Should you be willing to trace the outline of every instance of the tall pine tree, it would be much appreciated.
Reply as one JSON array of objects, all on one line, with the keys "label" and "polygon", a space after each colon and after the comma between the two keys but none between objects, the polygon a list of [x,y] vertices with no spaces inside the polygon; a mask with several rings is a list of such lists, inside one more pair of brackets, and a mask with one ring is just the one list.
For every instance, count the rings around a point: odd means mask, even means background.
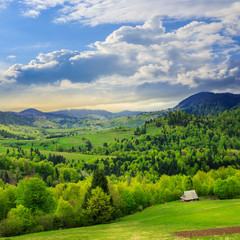
[{"label": "tall pine tree", "polygon": [[86,209],[87,205],[87,203],[90,197],[91,197],[91,193],[92,189],[94,189],[98,187],[100,187],[103,191],[104,192],[108,195],[109,195],[109,191],[107,178],[102,170],[96,169],[93,175],[92,183],[91,185],[87,191],[85,195],[82,207],[84,209]]}]

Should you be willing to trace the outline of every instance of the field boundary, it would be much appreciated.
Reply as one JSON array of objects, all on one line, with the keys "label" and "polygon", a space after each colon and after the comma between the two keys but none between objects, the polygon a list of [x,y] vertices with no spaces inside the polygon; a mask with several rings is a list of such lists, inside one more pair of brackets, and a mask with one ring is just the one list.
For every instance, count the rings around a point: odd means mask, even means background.
[{"label": "field boundary", "polygon": [[179,237],[202,237],[207,236],[220,235],[224,235],[240,233],[240,226],[235,226],[235,227],[217,228],[205,229],[201,230],[187,231],[173,232],[172,234]]}]

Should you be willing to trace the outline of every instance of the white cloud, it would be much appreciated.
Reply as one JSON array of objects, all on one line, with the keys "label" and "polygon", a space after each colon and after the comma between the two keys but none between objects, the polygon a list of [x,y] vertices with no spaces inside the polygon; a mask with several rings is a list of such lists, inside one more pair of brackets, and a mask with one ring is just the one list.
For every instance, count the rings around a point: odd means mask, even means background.
[{"label": "white cloud", "polygon": [[3,9],[5,9],[10,2],[15,1],[13,0],[0,0],[0,10]]},{"label": "white cloud", "polygon": [[9,66],[10,65],[5,62],[0,60],[0,83],[1,87],[3,85],[8,85],[16,81],[14,80],[16,79],[6,79],[4,76],[9,67]]},{"label": "white cloud", "polygon": [[221,33],[225,28],[225,22],[215,21],[210,22],[198,21],[194,21],[172,32],[165,32],[165,28],[162,26],[161,17],[157,16],[145,22],[145,24],[134,27],[123,26],[108,36],[105,41],[99,42],[99,41],[92,45],[95,49],[91,51],[82,52],[67,50],[57,51],[39,55],[36,60],[32,60],[28,65],[15,64],[5,74],[5,80],[15,80],[23,84],[55,82],[59,80],[67,79],[74,83],[82,83],[95,82],[102,83],[107,82],[111,85],[133,86],[137,86],[146,82],[167,82],[170,84],[180,84],[192,87],[200,86],[202,81],[217,80],[225,78],[232,77],[238,73],[236,66],[232,65],[230,60],[233,52],[239,55],[240,49],[238,44],[228,35]]},{"label": "white cloud", "polygon": [[33,10],[26,10],[28,11],[24,11],[23,14],[24,16],[33,18],[37,18],[39,16],[40,12],[41,11]]},{"label": "white cloud", "polygon": [[[21,86],[15,97],[25,93],[23,103],[34,96],[39,96],[34,101],[35,106],[39,103],[42,107],[47,101],[70,107],[92,106],[96,104],[113,104],[112,106],[123,106],[127,101],[136,108],[145,102],[152,106],[161,106],[155,102],[162,100],[164,107],[176,95],[184,96],[197,91],[216,90],[216,85],[219,91],[226,89],[239,89],[240,83],[240,64],[239,60],[240,47],[238,42],[233,37],[237,32],[237,25],[230,22],[227,15],[220,11],[216,16],[212,12],[213,19],[193,21],[183,27],[170,32],[166,31],[161,20],[163,16],[156,16],[149,19],[142,25],[132,26],[122,26],[111,34],[103,41],[98,41],[93,44],[91,50],[83,52],[69,50],[65,49],[48,53],[42,53],[35,59],[25,65],[15,64],[5,71],[2,78],[2,83],[12,82],[16,81],[17,86]],[[233,13],[234,19],[238,19],[238,14]],[[33,1],[37,5],[45,1]],[[48,1],[53,6],[56,1]],[[231,6],[228,11],[234,12]],[[239,4],[235,4],[236,9]]]},{"label": "white cloud", "polygon": [[7,56],[7,59],[13,60],[17,57],[14,55],[11,55]]},{"label": "white cloud", "polygon": [[178,0],[134,0],[129,1],[129,0],[85,0],[22,0],[22,2],[27,8],[24,14],[34,18],[39,15],[41,11],[52,8],[58,7],[58,15],[54,21],[60,23],[64,23],[72,21],[78,21],[83,24],[95,26],[95,25],[107,23],[112,23],[143,22],[151,16],[158,15],[162,17],[182,18],[197,17],[205,17],[206,13],[212,11],[216,12],[224,8],[228,7],[237,0],[220,1],[216,0],[208,1],[210,0],[196,0],[192,1]]},{"label": "white cloud", "polygon": [[230,6],[231,7],[221,9],[218,11],[211,11],[206,14],[207,16],[214,17],[221,20],[224,25],[224,29],[227,34],[236,35],[240,36],[240,2],[235,2],[235,3]]}]

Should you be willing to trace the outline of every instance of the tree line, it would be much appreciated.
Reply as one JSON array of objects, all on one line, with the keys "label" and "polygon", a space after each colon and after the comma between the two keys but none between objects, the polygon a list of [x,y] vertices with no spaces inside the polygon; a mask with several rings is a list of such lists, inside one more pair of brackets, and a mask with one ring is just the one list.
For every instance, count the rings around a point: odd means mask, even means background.
[{"label": "tree line", "polygon": [[157,181],[153,182],[146,178],[139,175],[135,177],[125,176],[117,177],[113,175],[106,178],[102,170],[96,169],[93,175],[75,183],[60,183],[53,187],[47,187],[46,183],[40,178],[36,177],[22,179],[16,186],[5,184],[0,179],[0,236],[11,236],[35,232],[64,228],[85,226],[107,222],[128,214],[140,211],[149,206],[171,201],[178,200],[185,190],[195,189],[200,196],[210,196],[214,195],[220,199],[240,197],[240,171],[231,167],[217,169],[208,172],[198,171],[193,177],[184,175],[174,175],[172,176],[162,175]]}]

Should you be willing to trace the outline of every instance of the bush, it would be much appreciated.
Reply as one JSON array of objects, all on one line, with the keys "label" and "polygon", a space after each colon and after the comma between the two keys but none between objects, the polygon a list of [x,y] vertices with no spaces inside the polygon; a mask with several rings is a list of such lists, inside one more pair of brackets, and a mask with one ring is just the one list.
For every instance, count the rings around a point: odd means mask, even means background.
[{"label": "bush", "polygon": [[228,185],[226,180],[223,180],[219,178],[220,179],[217,179],[214,185],[214,194],[221,199],[225,199],[228,198]]},{"label": "bush", "polygon": [[14,236],[20,235],[25,233],[25,231],[24,222],[20,220],[20,219],[16,217],[12,217],[11,219],[5,219],[1,222],[0,227],[1,236],[5,237]]},{"label": "bush", "polygon": [[8,214],[8,215],[7,219],[3,220],[1,226],[1,230],[2,236],[12,236],[24,234],[33,232],[42,231],[43,231],[43,227],[38,227],[38,220],[39,216],[35,214],[34,216],[31,211],[31,210],[27,208],[20,204],[16,207],[18,208],[12,208]]},{"label": "bush", "polygon": [[56,218],[54,214],[45,214],[47,215],[43,215],[39,217],[39,219],[38,223],[41,227],[42,225],[43,231],[47,231],[57,229],[61,226],[60,225],[58,221],[56,221]]},{"label": "bush", "polygon": [[64,200],[61,197],[58,202],[58,206],[56,211],[56,215],[60,221],[62,226],[60,227],[74,227],[75,225],[75,220],[76,218],[74,210],[72,206],[69,202]]}]

